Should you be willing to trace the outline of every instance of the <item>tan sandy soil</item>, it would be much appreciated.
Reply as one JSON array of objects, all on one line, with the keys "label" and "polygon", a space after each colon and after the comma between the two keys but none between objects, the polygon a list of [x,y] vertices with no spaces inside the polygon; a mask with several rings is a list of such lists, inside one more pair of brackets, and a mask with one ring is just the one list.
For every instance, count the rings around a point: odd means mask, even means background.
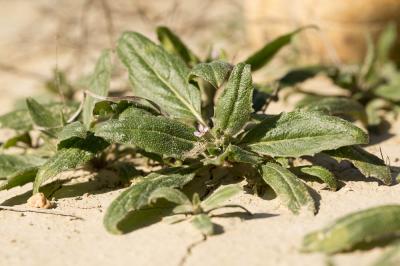
[{"label": "tan sandy soil", "polygon": [[[316,197],[320,209],[316,216],[306,215],[294,216],[281,205],[279,200],[269,193],[262,199],[244,192],[231,201],[243,205],[256,215],[251,219],[239,214],[223,218],[215,218],[215,222],[223,226],[225,233],[211,237],[189,250],[191,245],[202,239],[201,235],[187,222],[174,225],[159,223],[123,236],[112,236],[103,229],[102,220],[105,209],[123,189],[113,190],[114,182],[107,172],[96,178],[82,171],[66,174],[70,177],[75,177],[69,185],[57,190],[54,195],[56,207],[53,212],[77,217],[41,213],[0,210],[0,265],[181,265],[325,265],[326,259],[322,254],[303,254],[299,252],[302,237],[308,232],[320,228],[336,218],[348,213],[366,208],[400,201],[400,186],[383,186],[372,180],[363,181],[351,168],[343,168],[337,173],[349,179],[339,191],[333,192],[324,189],[323,184],[309,183],[321,197]],[[55,47],[54,30],[61,18],[76,16],[79,3],[66,1],[10,1],[0,0],[0,62],[48,77],[55,62]],[[15,99],[38,93],[37,88],[43,81],[25,73],[0,71],[0,114],[10,110]],[[373,137],[374,142],[384,139],[378,144],[367,148],[378,156],[380,147],[393,166],[400,166],[400,120],[391,127],[390,134],[397,135],[386,139],[386,136]],[[384,248],[375,248],[371,250],[338,255],[333,258],[335,265],[367,265],[381,254]],[[0,204],[26,209],[26,200],[30,197],[32,185],[28,185],[0,193]],[[74,38],[61,37],[58,62],[60,67],[69,65],[75,48],[66,41]],[[217,20],[198,32],[187,32],[184,36],[195,44],[197,39],[190,37],[207,32],[212,28],[223,28],[224,24]],[[229,1],[217,1],[227,14],[237,17],[237,7],[232,7]],[[292,109],[291,105],[272,104],[270,112],[276,112]],[[114,28],[132,28],[140,23],[133,21],[129,26],[117,20]],[[38,11],[48,8],[55,17],[47,17]],[[323,88],[327,86],[324,81],[316,81],[311,85]],[[239,40],[233,31],[227,40]],[[93,58],[89,56],[86,63],[93,63]],[[199,1],[187,1],[194,5]],[[224,46],[224,40],[216,42]],[[144,31],[149,29],[141,25]],[[211,11],[211,16],[218,16]]]}]

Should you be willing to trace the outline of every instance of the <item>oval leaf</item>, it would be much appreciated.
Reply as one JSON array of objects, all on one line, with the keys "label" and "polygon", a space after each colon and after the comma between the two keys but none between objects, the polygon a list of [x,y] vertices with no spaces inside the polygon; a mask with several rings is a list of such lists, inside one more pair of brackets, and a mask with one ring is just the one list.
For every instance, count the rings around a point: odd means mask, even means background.
[{"label": "oval leaf", "polygon": [[337,189],[337,183],[335,177],[332,172],[331,172],[327,169],[321,166],[308,166],[306,167],[302,167],[301,166],[300,171],[308,175],[314,176],[322,181],[327,184],[327,185],[331,190],[336,191]]},{"label": "oval leaf", "polygon": [[369,242],[400,233],[400,205],[388,205],[386,206],[380,206],[353,213],[337,220],[326,228],[310,233],[304,237],[303,242],[302,250],[306,252],[320,252],[329,253],[329,254],[348,250],[364,242]]},{"label": "oval leaf", "polygon": [[150,100],[156,103],[171,116],[187,121],[192,121],[197,120],[204,123],[201,116],[200,103],[200,92],[198,88],[193,85],[188,83],[186,79],[189,73],[189,69],[182,60],[168,53],[161,47],[157,45],[139,33],[131,32],[125,32],[119,40],[117,48],[117,52],[120,59],[128,69],[130,80],[133,86],[134,93]]},{"label": "oval leaf", "polygon": [[352,146],[350,147],[343,147],[339,149],[325,152],[326,153],[339,162],[343,160],[350,161],[361,173],[367,177],[372,177],[376,178],[380,180],[384,183],[390,185],[392,180],[389,166],[385,165],[384,161],[376,156],[364,150],[360,147],[356,146]]},{"label": "oval leaf", "polygon": [[240,131],[249,119],[252,112],[252,97],[253,93],[252,80],[250,66],[243,63],[240,63],[234,67],[227,83],[220,97],[218,98],[215,109],[214,124],[214,130],[222,133],[226,135],[233,135]]},{"label": "oval leaf", "polygon": [[191,205],[191,203],[187,196],[182,192],[176,189],[168,187],[161,187],[163,188],[159,188],[151,193],[148,200],[149,204],[154,202],[161,198],[162,198],[170,202],[174,203],[178,205]]},{"label": "oval leaf", "polygon": [[315,204],[307,189],[306,185],[303,182],[287,169],[275,163],[267,163],[262,166],[262,177],[265,182],[272,188],[283,202],[294,214],[298,214],[303,208],[305,208],[314,213],[316,213]]},{"label": "oval leaf", "polygon": [[161,187],[180,188],[192,180],[195,174],[192,169],[174,168],[158,172],[152,173],[120,194],[111,204],[108,208],[104,217],[104,225],[109,232],[115,234],[119,234],[124,233],[118,226],[121,221],[130,213],[141,209],[148,206],[150,194]]},{"label": "oval leaf", "polygon": [[201,63],[194,66],[189,75],[188,78],[189,81],[196,77],[200,78],[211,84],[213,87],[217,89],[221,87],[223,83],[227,80],[232,69],[232,66],[228,63],[222,61],[216,60],[218,61],[214,61],[207,63]]},{"label": "oval leaf", "polygon": [[207,235],[213,235],[215,230],[215,227],[210,218],[210,217],[205,214],[197,214],[199,215],[195,215],[191,222],[194,227],[199,230],[202,234]]},{"label": "oval leaf", "polygon": [[216,208],[221,207],[224,202],[232,197],[238,193],[243,190],[237,185],[228,185],[219,188],[203,201],[201,202],[201,206],[204,211],[207,212],[211,210]]},{"label": "oval leaf", "polygon": [[[111,59],[111,55],[109,50],[104,50],[96,64],[94,72],[91,77],[89,83],[88,87],[90,91],[97,95],[102,96],[107,96],[110,84],[111,75],[112,69]],[[83,123],[88,130],[92,121],[93,111],[96,100],[92,97],[90,95],[86,95],[82,111],[82,117]]]},{"label": "oval leaf", "polygon": [[268,117],[263,121],[248,132],[243,139],[241,143],[247,143],[247,147],[251,150],[260,154],[267,155],[274,157],[297,157],[305,155],[311,155],[323,151],[356,144],[363,144],[368,143],[368,135],[359,128],[348,122],[342,119],[317,112],[300,111],[296,111]]},{"label": "oval leaf", "polygon": [[195,129],[177,121],[161,116],[154,116],[142,110],[134,108],[130,108],[122,114],[118,120],[110,120],[98,125],[95,129],[95,134],[111,142],[125,144],[133,144],[147,151],[178,158],[185,158],[194,147],[198,138],[194,135]]}]

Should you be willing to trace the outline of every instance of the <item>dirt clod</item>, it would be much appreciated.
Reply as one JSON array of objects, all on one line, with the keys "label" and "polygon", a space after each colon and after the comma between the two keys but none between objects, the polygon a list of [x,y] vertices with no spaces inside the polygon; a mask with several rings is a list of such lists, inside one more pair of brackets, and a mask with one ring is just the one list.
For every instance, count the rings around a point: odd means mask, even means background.
[{"label": "dirt clod", "polygon": [[52,206],[51,202],[47,199],[43,193],[36,193],[28,199],[27,203],[29,207],[38,208],[48,209],[52,207]]}]

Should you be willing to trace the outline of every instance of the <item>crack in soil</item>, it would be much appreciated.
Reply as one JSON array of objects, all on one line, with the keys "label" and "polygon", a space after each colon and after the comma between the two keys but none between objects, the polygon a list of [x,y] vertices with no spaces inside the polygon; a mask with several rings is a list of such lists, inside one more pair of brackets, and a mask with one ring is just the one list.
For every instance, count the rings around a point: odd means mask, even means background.
[{"label": "crack in soil", "polygon": [[185,254],[181,259],[178,265],[180,266],[184,266],[186,263],[188,259],[192,253],[194,248],[198,246],[202,243],[203,243],[207,240],[207,236],[206,235],[202,235],[202,239],[194,242],[189,245],[186,249],[186,253]]}]

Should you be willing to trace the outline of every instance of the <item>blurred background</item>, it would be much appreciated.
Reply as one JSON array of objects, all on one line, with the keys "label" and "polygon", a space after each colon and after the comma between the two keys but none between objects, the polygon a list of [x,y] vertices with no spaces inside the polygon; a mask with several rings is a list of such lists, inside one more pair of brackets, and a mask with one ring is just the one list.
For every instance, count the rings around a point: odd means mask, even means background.
[{"label": "blurred background", "polygon": [[[0,0],[0,113],[10,110],[14,104],[13,99],[44,93],[56,79],[73,84],[79,84],[79,80],[90,73],[94,62],[103,48],[113,48],[121,32],[128,30],[139,31],[155,40],[155,26],[166,25],[176,32],[197,54],[204,57],[212,50],[224,49],[230,61],[238,62],[255,49],[262,47],[265,42],[301,26],[313,24],[318,26],[320,30],[308,30],[298,36],[293,45],[283,51],[275,62],[259,75],[266,80],[279,75],[288,65],[311,64],[322,62],[333,64],[359,63],[365,57],[368,35],[374,40],[390,22],[398,25],[400,21],[400,0],[354,0],[350,2],[346,0],[250,0],[246,1],[232,0],[187,0],[183,1],[173,0],[37,0]],[[114,85],[114,87],[129,85]]]}]

